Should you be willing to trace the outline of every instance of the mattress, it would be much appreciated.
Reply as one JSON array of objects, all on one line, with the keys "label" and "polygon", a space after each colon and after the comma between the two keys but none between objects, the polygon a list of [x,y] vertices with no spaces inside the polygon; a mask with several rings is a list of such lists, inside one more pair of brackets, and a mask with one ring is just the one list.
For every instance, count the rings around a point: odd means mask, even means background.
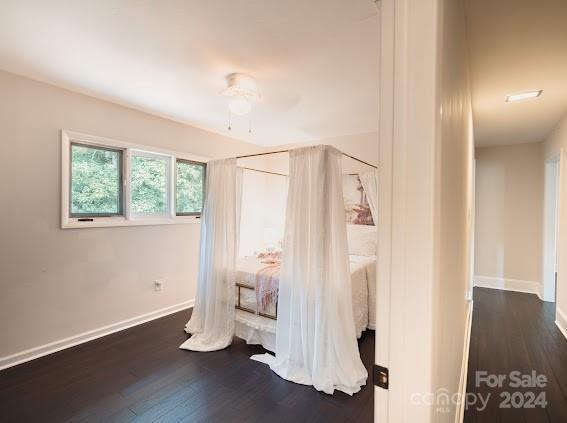
[{"label": "mattress", "polygon": [[[272,352],[275,348],[276,320],[256,314],[257,306],[255,290],[256,273],[267,265],[254,257],[239,258],[237,269],[237,283],[241,287],[237,291],[237,305],[240,300],[240,306],[251,311],[236,310],[236,317],[235,334],[250,344],[259,344]],[[362,332],[368,328],[375,329],[375,309],[376,297],[375,293],[376,269],[376,257],[357,256],[351,255],[350,260],[353,312],[357,337],[361,336]],[[264,312],[273,316],[277,313],[274,304]]]}]

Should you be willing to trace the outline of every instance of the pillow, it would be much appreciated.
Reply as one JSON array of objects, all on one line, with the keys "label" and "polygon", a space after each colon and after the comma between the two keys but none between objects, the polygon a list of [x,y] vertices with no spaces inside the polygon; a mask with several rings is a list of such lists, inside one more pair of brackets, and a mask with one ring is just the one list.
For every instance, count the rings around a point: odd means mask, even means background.
[{"label": "pillow", "polygon": [[377,228],[373,225],[347,225],[347,232],[349,253],[350,255],[369,256],[376,256],[377,232]]}]

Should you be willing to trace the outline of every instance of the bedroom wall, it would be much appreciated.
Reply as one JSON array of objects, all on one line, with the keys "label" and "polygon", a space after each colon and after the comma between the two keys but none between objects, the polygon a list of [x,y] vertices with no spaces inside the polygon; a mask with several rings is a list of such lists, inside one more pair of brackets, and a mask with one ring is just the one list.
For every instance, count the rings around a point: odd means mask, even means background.
[{"label": "bedroom wall", "polygon": [[[0,190],[2,197],[0,228],[0,365],[3,357],[88,331],[188,301],[194,298],[198,257],[199,225],[195,224],[60,230],[60,132],[62,128],[137,143],[212,157],[228,156],[262,150],[258,147],[154,116],[4,72],[0,72]],[[152,284],[158,278],[166,281],[163,292],[154,292]]]},{"label": "bedroom wall", "polygon": [[261,251],[272,244],[278,244],[279,240],[283,240],[283,236],[287,198],[287,178],[280,176],[245,170],[243,174],[242,201],[240,235],[239,256],[250,256],[257,252]]},{"label": "bedroom wall", "polygon": [[555,128],[543,142],[543,148],[542,161],[550,160],[559,155],[561,157],[559,173],[559,212],[557,220],[557,274],[556,297],[556,322],[562,329],[563,333],[567,336],[567,227],[567,169],[566,160],[564,152],[567,148],[567,115]]},{"label": "bedroom wall", "polygon": [[[331,145],[346,153],[366,161],[375,165],[378,164],[378,132],[372,132],[370,133],[362,133],[322,139],[308,143],[290,145],[288,144],[274,147],[270,150],[275,151],[304,146],[323,144]],[[287,174],[289,168],[288,153],[283,153],[267,157],[266,166],[273,171]],[[368,171],[370,168],[347,157],[343,157],[343,173],[355,173]]]},{"label": "bedroom wall", "polygon": [[505,286],[516,287],[538,291],[541,283],[542,271],[542,247],[544,170],[542,143],[476,148],[476,205],[475,252],[475,284],[501,283]]},{"label": "bedroom wall", "polygon": [[[264,248],[264,228],[276,228],[276,237],[283,238],[283,226],[285,222],[285,209],[287,190],[287,179],[280,176],[269,175],[255,172],[244,171],[243,180],[243,194],[240,249],[240,255],[250,255],[255,251]],[[269,152],[311,145],[326,144],[334,146],[344,152],[374,164],[378,164],[378,134],[373,132],[323,139],[309,143],[297,144],[288,144],[268,148]],[[281,153],[282,154],[268,155],[262,162],[256,159],[249,161],[250,167],[286,174],[289,174],[289,153]],[[343,157],[343,173],[367,172],[370,168],[347,157]]]}]

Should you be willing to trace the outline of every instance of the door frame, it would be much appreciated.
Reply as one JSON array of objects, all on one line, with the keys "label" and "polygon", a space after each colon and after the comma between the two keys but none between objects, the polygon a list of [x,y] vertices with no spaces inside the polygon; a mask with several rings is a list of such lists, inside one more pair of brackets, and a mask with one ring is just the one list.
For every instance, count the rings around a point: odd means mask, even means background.
[{"label": "door frame", "polygon": [[544,301],[551,302],[555,302],[556,296],[557,249],[557,239],[558,225],[560,213],[560,205],[559,196],[561,180],[560,175],[563,151],[561,151],[551,157],[546,159],[544,165],[544,189],[543,244],[542,282],[540,298]]},{"label": "door frame", "polygon": [[375,423],[429,421],[432,417],[430,404],[413,403],[414,395],[431,392],[433,376],[433,296],[436,248],[434,233],[435,222],[436,150],[437,136],[436,132],[441,116],[437,109],[438,103],[437,63],[438,59],[438,0],[380,0],[379,5],[380,15],[380,53],[379,154],[380,172],[379,195],[376,333],[375,363],[389,369],[389,389],[375,387]]}]

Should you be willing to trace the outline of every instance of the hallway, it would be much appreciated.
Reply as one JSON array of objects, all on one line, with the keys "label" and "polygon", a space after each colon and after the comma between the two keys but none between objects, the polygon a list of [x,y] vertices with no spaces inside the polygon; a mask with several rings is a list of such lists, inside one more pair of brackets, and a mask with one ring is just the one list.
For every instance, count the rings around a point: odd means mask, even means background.
[{"label": "hallway", "polygon": [[[469,405],[465,415],[464,422],[558,422],[565,421],[567,414],[567,341],[555,324],[555,304],[541,301],[536,295],[482,288],[474,288],[474,307],[468,370],[467,389],[469,404],[476,398],[477,404]],[[519,374],[531,376],[526,382],[529,386],[517,388],[512,385]],[[482,378],[490,375],[503,375],[501,387],[494,386],[495,378]],[[486,407],[481,411],[483,406],[481,399],[487,400]],[[548,403],[545,407],[541,407],[544,400]],[[515,371],[520,372],[511,375]]]}]

